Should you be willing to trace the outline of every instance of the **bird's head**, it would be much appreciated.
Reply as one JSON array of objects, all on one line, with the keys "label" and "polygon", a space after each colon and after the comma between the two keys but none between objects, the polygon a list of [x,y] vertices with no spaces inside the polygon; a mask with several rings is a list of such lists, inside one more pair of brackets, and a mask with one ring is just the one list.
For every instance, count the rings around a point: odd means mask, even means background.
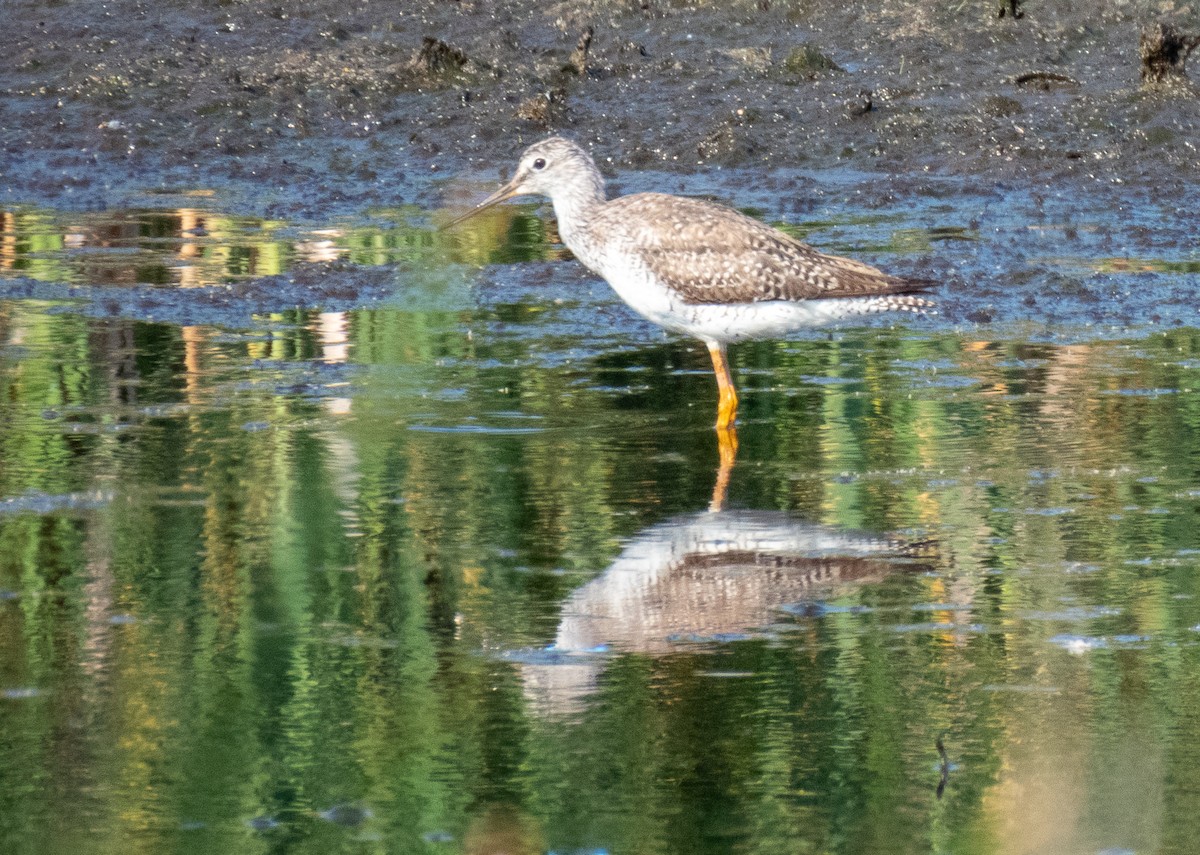
[{"label": "bird's head", "polygon": [[515,173],[510,181],[475,207],[444,225],[444,230],[498,203],[517,196],[540,195],[549,197],[556,205],[563,201],[604,201],[603,180],[590,156],[577,144],[562,137],[550,137],[528,147],[522,155]]}]

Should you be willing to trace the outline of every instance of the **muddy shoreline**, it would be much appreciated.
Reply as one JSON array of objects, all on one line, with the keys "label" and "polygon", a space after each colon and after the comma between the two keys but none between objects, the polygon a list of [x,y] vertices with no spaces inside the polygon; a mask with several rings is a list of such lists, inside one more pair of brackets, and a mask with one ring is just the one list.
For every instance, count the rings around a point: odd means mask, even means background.
[{"label": "muddy shoreline", "polygon": [[[436,2],[283,5],[272,2],[44,4],[21,1],[9,5],[8,49],[0,59],[0,198],[3,208],[87,212],[192,209],[272,219],[299,231],[337,224],[402,223],[416,233],[430,229],[443,208],[470,205],[507,172],[523,145],[551,133],[566,133],[591,148],[616,193],[659,190],[714,198],[776,223],[807,224],[818,247],[879,262],[894,272],[942,281],[936,327],[1015,324],[1029,334],[1054,337],[1055,323],[1083,338],[1195,325],[1196,211],[1200,209],[1200,88],[1185,78],[1148,88],[1139,76],[1139,35],[1151,22],[1168,21],[1181,32],[1200,32],[1200,12],[1170,2],[1019,4],[1019,19],[983,3],[952,6],[870,0],[848,6],[769,0],[736,3]],[[182,296],[169,290],[117,294],[102,284],[0,279],[0,298],[69,300],[84,314],[244,326],[255,313],[281,306],[366,307],[412,286],[406,273],[343,265],[300,270]],[[518,280],[496,268],[486,298],[503,301]],[[438,253],[454,237],[429,238]]]},{"label": "muddy shoreline", "polygon": [[[806,2],[667,3],[511,2],[306,3],[295,8],[274,2],[179,4],[116,0],[102,4],[9,3],[5,54],[0,60],[0,198],[6,203],[89,209],[123,206],[144,190],[210,187],[234,210],[314,220],[380,205],[438,206],[451,176],[494,180],[523,145],[553,130],[588,143],[609,173],[627,179],[641,170],[724,176],[725,187],[752,186],[774,170],[802,170],[813,177],[842,168],[900,176],[954,176],[973,186],[995,182],[1072,186],[1127,183],[1165,196],[1200,177],[1200,99],[1190,84],[1144,89],[1139,81],[1138,34],[1157,19],[1200,32],[1200,13],[1169,3],[1022,5],[1022,18],[1000,17],[988,3],[936,9],[930,4],[873,0],[837,8]],[[594,32],[582,61],[575,51],[588,27]],[[430,53],[426,39],[440,40],[452,54]]]}]

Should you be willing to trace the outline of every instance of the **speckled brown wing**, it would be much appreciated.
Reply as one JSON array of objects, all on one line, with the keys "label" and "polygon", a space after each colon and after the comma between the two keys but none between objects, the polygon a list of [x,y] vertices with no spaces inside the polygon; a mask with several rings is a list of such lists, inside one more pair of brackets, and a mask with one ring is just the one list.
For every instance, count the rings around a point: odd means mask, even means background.
[{"label": "speckled brown wing", "polygon": [[[771,227],[728,208],[698,200],[660,194],[640,194],[614,199],[605,206],[604,217],[592,225],[628,252],[635,253],[655,276],[692,305],[869,296],[925,291],[925,283],[888,275],[873,267],[851,259],[827,255]],[[654,223],[653,229],[640,224]]]}]

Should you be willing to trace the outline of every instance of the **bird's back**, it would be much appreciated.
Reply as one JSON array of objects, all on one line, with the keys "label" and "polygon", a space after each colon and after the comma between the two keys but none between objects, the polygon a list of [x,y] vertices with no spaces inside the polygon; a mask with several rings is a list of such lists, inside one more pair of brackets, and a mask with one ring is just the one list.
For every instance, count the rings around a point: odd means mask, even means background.
[{"label": "bird's back", "polygon": [[924,290],[923,283],[892,276],[863,263],[823,253],[767,225],[727,207],[700,200],[658,193],[643,193],[615,198],[599,206],[579,231],[573,248],[583,262],[611,280],[614,265],[641,265],[662,285],[688,304],[739,303],[863,297],[910,293]]}]

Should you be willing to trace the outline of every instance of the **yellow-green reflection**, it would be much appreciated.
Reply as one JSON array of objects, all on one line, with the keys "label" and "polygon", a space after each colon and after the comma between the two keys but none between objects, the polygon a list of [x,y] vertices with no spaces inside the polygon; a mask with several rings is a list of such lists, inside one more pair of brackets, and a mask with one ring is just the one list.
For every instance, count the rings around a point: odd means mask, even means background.
[{"label": "yellow-green reflection", "polygon": [[474,264],[552,256],[544,223],[519,206],[506,208],[453,235],[431,231],[423,211],[409,207],[374,210],[368,223],[345,223],[316,228],[293,227],[282,221],[226,214],[202,208],[147,209],[68,213],[30,209],[0,210],[0,276],[20,276],[41,281],[85,284],[94,286],[141,285],[206,286],[280,274],[300,263],[345,260],[362,265],[381,265],[426,260],[434,251],[447,260]]},{"label": "yellow-green reflection", "polygon": [[[940,541],[929,568],[821,591],[819,608],[700,643],[681,637],[593,652],[594,682],[559,706],[552,689],[564,666],[540,650],[556,638],[570,592],[606,573],[629,543],[661,522],[706,507],[716,461],[704,352],[680,342],[543,365],[522,336],[470,337],[453,311],[285,312],[254,335],[50,314],[31,302],[0,304],[0,786],[0,833],[11,851],[376,851],[843,852],[1188,851],[1195,839],[1200,683],[1197,644],[1200,331],[1064,346],[893,331],[850,331],[826,340],[744,346],[733,354],[747,389],[731,506],[789,512],[837,531],[915,529]],[[945,795],[937,799],[939,735],[953,763]],[[551,691],[535,697],[529,661],[548,673]],[[509,323],[540,324],[537,312]]]},{"label": "yellow-green reflection", "polygon": [[[27,208],[0,209],[0,277],[20,276],[39,281],[106,286],[148,285],[198,287],[278,275],[301,263],[326,262],[340,259],[367,266],[428,261],[433,254],[444,262],[480,264],[566,257],[553,223],[534,215],[534,206],[510,204],[489,211],[445,233],[431,229],[426,212],[411,206],[371,210],[368,219],[319,227],[292,226],[284,221],[226,214],[211,208],[191,207],[68,213]],[[970,234],[959,227],[891,230],[878,246],[826,244],[832,250],[927,252],[932,242]],[[898,217],[857,217],[845,223],[814,222],[801,225],[779,224],[782,228],[803,239],[810,232],[840,225],[885,227]]]}]

